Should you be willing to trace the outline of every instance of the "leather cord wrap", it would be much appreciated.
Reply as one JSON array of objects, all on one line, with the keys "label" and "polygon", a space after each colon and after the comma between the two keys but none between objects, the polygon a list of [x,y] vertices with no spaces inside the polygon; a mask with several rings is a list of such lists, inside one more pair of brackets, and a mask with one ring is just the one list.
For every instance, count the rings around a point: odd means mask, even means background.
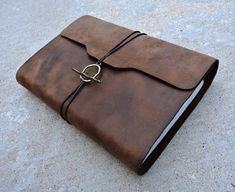
[{"label": "leather cord wrap", "polygon": [[[61,105],[60,110],[60,114],[62,118],[66,121],[67,121],[67,123],[71,124],[69,120],[68,121],[68,116],[67,114],[69,107],[86,83],[87,82],[81,81],[77,87],[65,98]],[[102,57],[97,61],[97,64],[102,65],[102,62],[109,56],[124,46],[131,41],[140,36],[145,35],[147,34],[143,33],[139,32],[141,31],[134,31],[117,44],[111,49]]]}]

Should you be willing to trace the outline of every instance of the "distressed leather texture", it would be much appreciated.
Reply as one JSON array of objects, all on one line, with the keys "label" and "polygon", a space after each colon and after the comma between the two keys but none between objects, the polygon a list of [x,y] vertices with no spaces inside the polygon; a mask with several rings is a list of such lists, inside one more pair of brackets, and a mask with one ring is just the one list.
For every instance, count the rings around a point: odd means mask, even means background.
[{"label": "distressed leather texture", "polygon": [[[139,174],[145,173],[154,162],[169,142],[184,121],[199,101],[211,83],[216,73],[218,66],[218,60],[212,57],[181,47],[147,35],[138,37],[104,60],[100,77],[101,83],[87,83],[70,106],[68,112],[69,121],[80,130],[100,144],[108,151]],[[16,78],[18,82],[42,100],[58,113],[63,101],[81,81],[79,76],[70,68],[74,67],[81,70],[86,66],[95,62],[109,51],[113,47],[133,31],[124,27],[113,24],[91,16],[83,16],[66,28],[56,37],[34,55],[19,68],[16,74]],[[144,165],[142,162],[151,147],[174,116],[202,79],[206,82],[201,91],[163,140]]]}]

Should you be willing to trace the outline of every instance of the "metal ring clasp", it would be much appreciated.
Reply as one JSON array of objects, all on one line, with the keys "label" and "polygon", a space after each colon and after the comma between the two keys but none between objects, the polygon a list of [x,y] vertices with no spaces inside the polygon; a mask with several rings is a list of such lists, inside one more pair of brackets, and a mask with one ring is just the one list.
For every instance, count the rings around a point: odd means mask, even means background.
[{"label": "metal ring clasp", "polygon": [[[101,66],[97,63],[93,64],[90,64],[85,67],[82,71],[76,70],[78,69],[73,68],[71,69],[80,75],[80,79],[84,82],[89,82],[94,81],[99,83],[102,82],[98,79],[96,77],[100,74],[101,70]],[[94,67],[97,68],[97,72],[92,76],[90,76],[85,73],[87,69],[92,68]]]}]

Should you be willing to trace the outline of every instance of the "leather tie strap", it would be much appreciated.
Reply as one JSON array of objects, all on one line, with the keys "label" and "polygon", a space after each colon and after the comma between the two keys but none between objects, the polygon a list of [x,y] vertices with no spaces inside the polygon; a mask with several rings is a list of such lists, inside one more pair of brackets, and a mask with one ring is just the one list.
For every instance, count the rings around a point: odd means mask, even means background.
[{"label": "leather tie strap", "polygon": [[[81,83],[68,95],[62,103],[60,109],[60,114],[62,118],[70,124],[71,124],[69,120],[68,119],[67,113],[70,105],[87,82],[95,81],[96,82],[100,82],[100,80],[96,78],[99,74],[101,69],[100,67],[105,59],[112,54],[124,46],[131,41],[138,37],[146,34],[138,31],[134,31],[117,44],[111,49],[102,57],[94,64],[87,65],[82,71],[80,71],[74,68],[71,69],[76,72],[80,75]],[[96,74],[92,77],[88,75],[85,73],[86,69],[90,68],[91,67],[97,67],[98,70]]]}]

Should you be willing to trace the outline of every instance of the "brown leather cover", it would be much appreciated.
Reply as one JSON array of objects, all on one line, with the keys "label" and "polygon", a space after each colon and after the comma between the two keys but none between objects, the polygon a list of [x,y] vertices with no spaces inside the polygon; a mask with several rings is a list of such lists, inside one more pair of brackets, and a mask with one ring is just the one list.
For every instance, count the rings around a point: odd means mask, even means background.
[{"label": "brown leather cover", "polygon": [[[139,174],[146,172],[156,159],[204,94],[215,76],[218,66],[218,60],[206,55],[146,35],[138,37],[107,58],[102,66],[101,83],[87,83],[70,106],[68,116],[71,123],[101,145],[107,150]],[[79,76],[70,68],[74,67],[81,70],[88,64],[94,63],[119,42],[133,31],[129,29],[89,16],[83,16],[66,28],[60,34],[34,55],[17,71],[16,78],[18,82],[58,112],[63,101],[81,81]],[[192,93],[201,80],[205,82],[200,92],[145,162],[143,160],[153,144],[186,100]]]}]

